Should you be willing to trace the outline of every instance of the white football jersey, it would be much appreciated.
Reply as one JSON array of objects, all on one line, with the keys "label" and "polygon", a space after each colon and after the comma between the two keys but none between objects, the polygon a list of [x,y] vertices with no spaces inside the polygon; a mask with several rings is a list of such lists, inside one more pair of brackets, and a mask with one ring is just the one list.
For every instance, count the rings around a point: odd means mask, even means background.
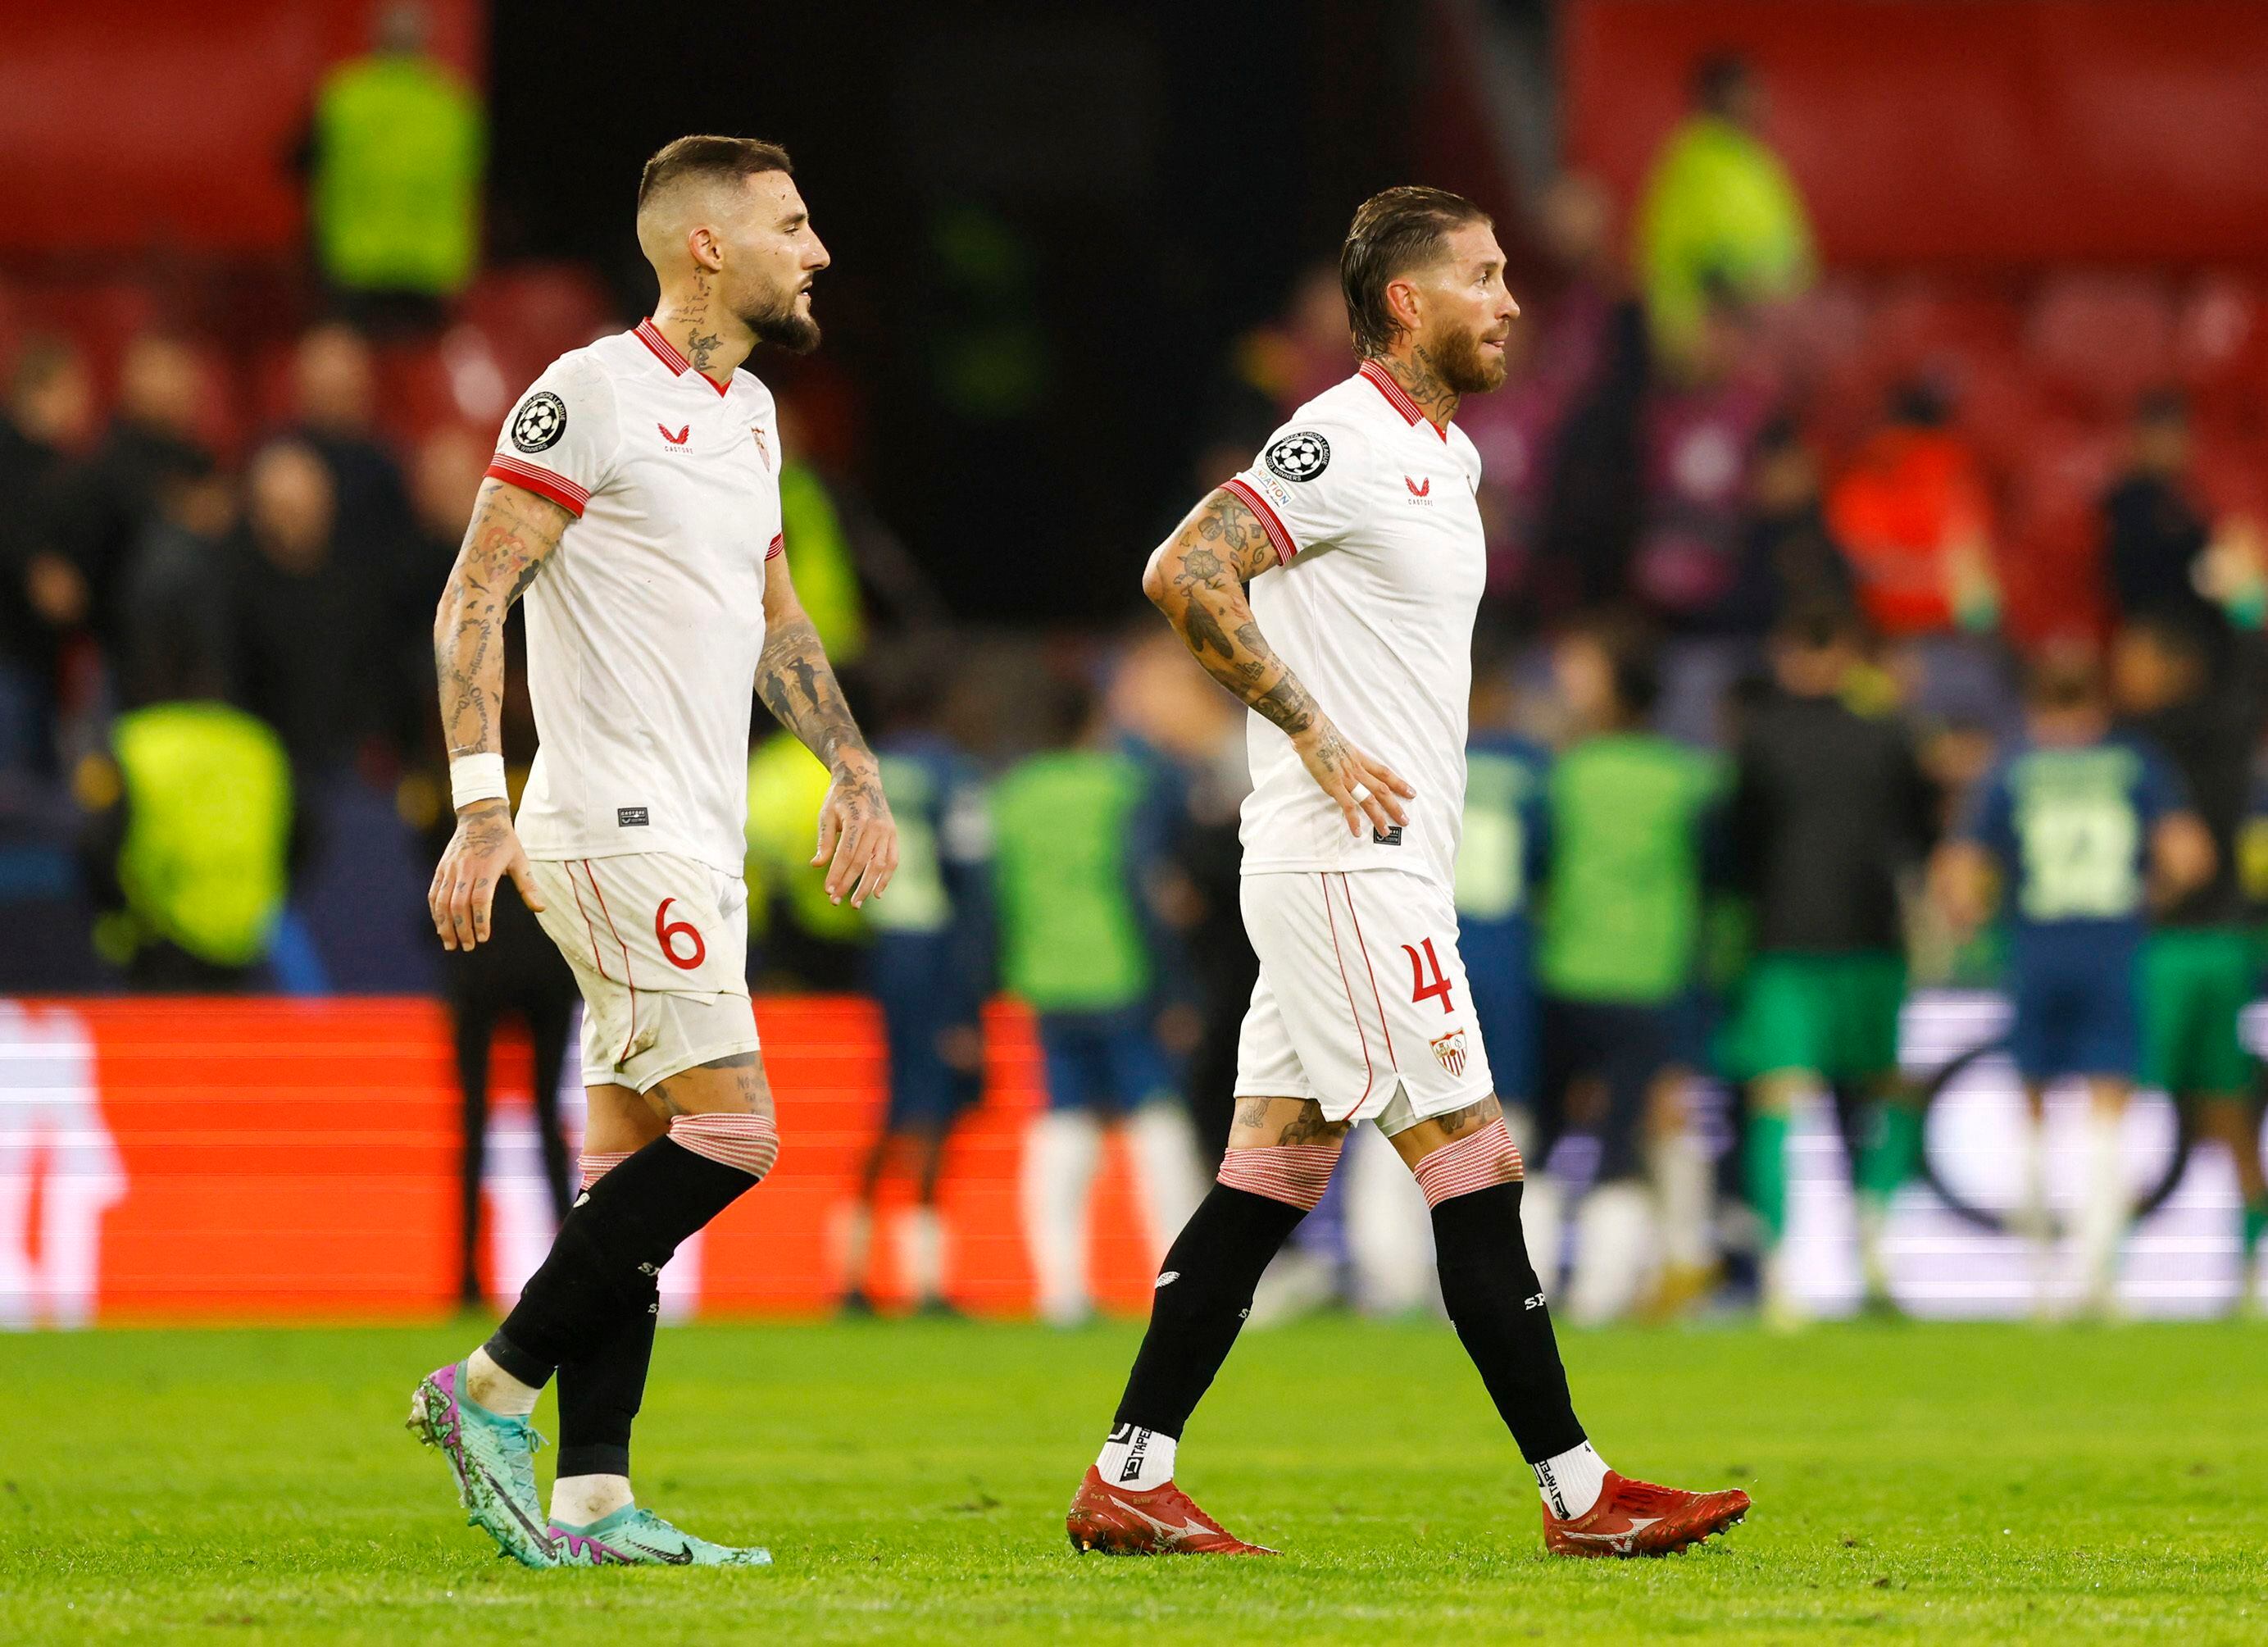
[{"label": "white football jersey", "polygon": [[1244,871],[1394,869],[1451,885],[1463,811],[1472,631],[1486,573],[1483,525],[1476,497],[1482,461],[1462,430],[1435,426],[1382,367],[1366,361],[1357,374],[1311,400],[1274,434],[1255,465],[1225,484],[1262,521],[1281,565],[1251,582],[1248,599],[1263,634],[1351,742],[1397,772],[1417,790],[1407,824],[1381,838],[1367,825],[1351,836],[1337,805],[1311,779],[1286,734],[1254,712],[1247,739],[1254,787],[1241,811]]},{"label": "white football jersey", "polygon": [[488,475],[547,497],[577,515],[526,595],[529,680],[540,742],[517,820],[520,839],[533,859],[589,858],[644,853],[681,854],[735,875],[744,868],[748,742],[756,666],[764,642],[766,560],[782,552],[777,417],[770,391],[745,370],[721,383],[696,370],[650,322],[561,356],[508,415]]}]

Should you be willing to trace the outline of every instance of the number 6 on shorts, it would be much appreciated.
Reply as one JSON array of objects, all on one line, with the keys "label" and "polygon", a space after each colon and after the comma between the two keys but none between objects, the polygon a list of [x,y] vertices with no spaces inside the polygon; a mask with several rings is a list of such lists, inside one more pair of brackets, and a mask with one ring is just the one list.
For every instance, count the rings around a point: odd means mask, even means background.
[{"label": "number 6 on shorts", "polygon": [[[655,936],[665,958],[680,970],[690,971],[699,968],[706,959],[706,947],[698,928],[687,920],[667,921],[668,912],[677,898],[666,897],[657,909],[655,915]],[[690,942],[690,953],[681,953],[678,944],[681,934]]]}]

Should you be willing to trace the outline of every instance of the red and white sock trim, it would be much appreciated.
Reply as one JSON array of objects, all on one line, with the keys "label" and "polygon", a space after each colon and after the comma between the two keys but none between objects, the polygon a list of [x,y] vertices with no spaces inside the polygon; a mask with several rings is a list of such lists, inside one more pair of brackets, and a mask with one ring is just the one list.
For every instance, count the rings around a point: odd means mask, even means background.
[{"label": "red and white sock trim", "polygon": [[1524,1163],[1501,1117],[1478,1132],[1430,1153],[1417,1163],[1414,1175],[1431,1208],[1449,1199],[1522,1178]]},{"label": "red and white sock trim", "polygon": [[771,1169],[780,1150],[780,1136],[775,1121],[768,1117],[740,1113],[716,1112],[680,1115],[671,1119],[669,1135],[673,1141],[699,1156],[747,1172],[760,1181]]},{"label": "red and white sock trim", "polygon": [[1322,1200],[1341,1152],[1341,1142],[1321,1145],[1242,1148],[1226,1150],[1217,1179],[1224,1185],[1278,1200],[1305,1210],[1312,1210]]},{"label": "red and white sock trim", "polygon": [[597,1152],[586,1150],[581,1155],[581,1189],[588,1190],[608,1172],[630,1157],[630,1151]]}]

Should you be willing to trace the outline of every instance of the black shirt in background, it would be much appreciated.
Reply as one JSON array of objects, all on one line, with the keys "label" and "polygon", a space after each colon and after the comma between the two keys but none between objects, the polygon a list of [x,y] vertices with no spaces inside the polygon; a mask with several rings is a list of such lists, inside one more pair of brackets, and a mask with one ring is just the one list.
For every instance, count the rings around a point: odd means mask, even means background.
[{"label": "black shirt in background", "polygon": [[2247,913],[2237,856],[2238,838],[2252,799],[2252,752],[2262,725],[2257,697],[2240,681],[2209,695],[2133,719],[2131,727],[2156,742],[2176,766],[2188,792],[2191,806],[2210,831],[2216,852],[2213,878],[2157,917],[2161,925],[2190,927],[2227,925],[2244,920]]},{"label": "black shirt in background", "polygon": [[2207,523],[2181,486],[2161,476],[2138,471],[2125,476],[2105,495],[2102,506],[2105,534],[2107,570],[2116,608],[2122,620],[2141,617],[2170,617],[2197,624],[2202,632],[2213,633],[2224,626],[2220,610],[2198,592],[2194,581],[2194,566],[2210,542]]},{"label": "black shirt in background", "polygon": [[1759,949],[1819,952],[1904,949],[1897,876],[1926,852],[1932,830],[1932,795],[1903,727],[1894,721],[1862,717],[1837,699],[1774,692],[1750,709],[1739,746],[1734,796],[1728,821],[1734,880],[1754,902]]},{"label": "black shirt in background", "polygon": [[55,518],[70,462],[65,454],[0,419],[0,654],[42,676],[52,671],[58,638],[31,605],[26,585],[29,564],[37,554],[55,549]]}]

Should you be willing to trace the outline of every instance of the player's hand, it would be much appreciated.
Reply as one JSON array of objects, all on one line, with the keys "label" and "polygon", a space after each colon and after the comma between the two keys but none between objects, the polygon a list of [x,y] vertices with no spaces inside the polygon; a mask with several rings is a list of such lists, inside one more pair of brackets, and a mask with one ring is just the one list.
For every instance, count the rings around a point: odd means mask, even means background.
[{"label": "player's hand", "polygon": [[1366,824],[1381,834],[1408,822],[1403,801],[1415,797],[1414,788],[1383,763],[1368,757],[1346,742],[1329,720],[1319,718],[1308,729],[1292,739],[1310,775],[1341,809],[1351,834],[1359,836]]},{"label": "player's hand", "polygon": [[820,812],[817,845],[812,866],[829,865],[824,886],[831,900],[839,905],[847,895],[855,908],[882,894],[899,865],[897,831],[880,781],[879,769],[872,755],[862,753],[841,757]]},{"label": "player's hand", "polygon": [[518,838],[507,804],[498,799],[473,804],[459,814],[455,831],[441,859],[429,891],[429,910],[446,951],[469,950],[490,938],[493,899],[498,885],[508,876],[531,912],[541,912],[546,908],[536,889],[528,860]]}]

